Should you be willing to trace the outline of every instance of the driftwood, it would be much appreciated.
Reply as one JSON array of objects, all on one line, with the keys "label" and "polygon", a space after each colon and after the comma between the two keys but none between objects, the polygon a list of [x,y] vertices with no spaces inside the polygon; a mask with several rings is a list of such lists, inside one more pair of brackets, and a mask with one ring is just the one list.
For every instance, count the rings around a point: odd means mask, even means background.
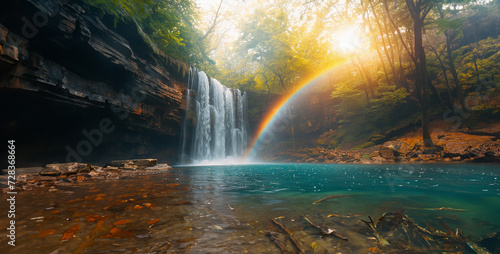
[{"label": "driftwood", "polygon": [[347,241],[348,239],[348,238],[337,233],[336,230],[332,229],[329,229],[329,228],[325,231],[322,227],[314,223],[310,220],[307,217],[307,215],[302,217],[312,226],[316,228],[320,231],[321,234],[326,235],[332,235],[340,239]]},{"label": "driftwood", "polygon": [[353,195],[344,195],[340,194],[342,195],[331,195],[315,201],[311,204],[317,204],[321,202],[325,201],[329,199],[332,199],[346,197],[351,196]]},{"label": "driftwood", "polygon": [[408,209],[419,210],[430,210],[447,211],[468,211],[464,209],[459,209],[447,207],[440,207],[438,208],[410,208]]},{"label": "driftwood", "polygon": [[286,228],[280,223],[273,219],[272,218],[272,222],[281,230],[286,234],[296,249],[297,249],[299,253],[304,253],[298,242],[294,239],[292,235],[290,230]]},{"label": "driftwood", "polygon": [[448,227],[444,221],[444,220],[441,219],[443,218],[439,218],[441,221],[443,225],[448,231],[451,236],[455,236],[455,235],[452,230]]},{"label": "driftwood", "polygon": [[364,223],[371,229],[372,229],[373,233],[378,241],[380,245],[385,246],[391,245],[390,244],[385,238],[381,236],[381,234],[377,231],[376,226],[371,217],[369,215],[368,217],[370,221],[371,222],[368,222],[364,220],[360,219],[359,221],[363,222]]}]

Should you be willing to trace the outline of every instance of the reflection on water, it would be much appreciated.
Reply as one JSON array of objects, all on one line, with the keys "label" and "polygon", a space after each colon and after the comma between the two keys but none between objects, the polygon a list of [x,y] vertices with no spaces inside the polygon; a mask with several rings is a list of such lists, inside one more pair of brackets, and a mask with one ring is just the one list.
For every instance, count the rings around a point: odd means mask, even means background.
[{"label": "reflection on water", "polygon": [[[270,240],[269,233],[275,219],[287,227],[306,252],[370,253],[377,244],[371,231],[357,220],[377,217],[386,212],[405,209],[408,216],[420,225],[445,231],[441,219],[452,229],[459,228],[474,240],[500,230],[500,197],[499,174],[495,165],[314,165],[299,164],[275,164],[269,165],[210,166],[177,168],[165,173],[111,181],[94,181],[76,185],[61,185],[54,188],[43,188],[17,194],[17,245],[12,253],[112,253],[117,251],[125,253],[243,253],[280,253],[276,243]],[[302,215],[309,215],[311,220],[326,228],[334,228],[350,240],[346,241],[332,237],[323,237],[303,219]],[[6,216],[0,219],[2,225],[8,225]],[[2,201],[1,210],[7,211],[6,203]],[[311,203],[331,195],[336,195],[316,203]],[[7,245],[7,239],[3,237],[0,244]]]}]

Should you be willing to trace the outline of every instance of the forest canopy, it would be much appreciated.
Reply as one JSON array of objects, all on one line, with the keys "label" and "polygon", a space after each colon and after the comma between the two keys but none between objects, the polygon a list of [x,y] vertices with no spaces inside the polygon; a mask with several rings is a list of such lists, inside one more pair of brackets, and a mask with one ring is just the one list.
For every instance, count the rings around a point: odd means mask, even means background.
[{"label": "forest canopy", "polygon": [[279,0],[275,1],[247,0],[194,1],[190,0],[84,0],[114,16],[117,23],[126,18],[134,20],[162,51],[204,71],[228,87],[259,91],[265,93],[285,94],[321,73],[328,73],[330,78],[322,80],[325,93],[335,102],[334,110],[337,128],[345,128],[334,136],[336,140],[322,140],[320,144],[339,144],[377,135],[402,123],[422,122],[422,138],[426,146],[432,147],[433,143],[429,133],[429,121],[436,117],[448,120],[475,112],[478,116],[499,117],[498,105],[489,105],[484,99],[498,92],[500,45],[500,0]]}]

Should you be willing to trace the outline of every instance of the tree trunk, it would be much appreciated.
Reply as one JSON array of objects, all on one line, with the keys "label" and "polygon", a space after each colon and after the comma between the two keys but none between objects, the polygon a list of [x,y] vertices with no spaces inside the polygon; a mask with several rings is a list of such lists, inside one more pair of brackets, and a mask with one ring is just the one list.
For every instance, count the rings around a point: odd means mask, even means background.
[{"label": "tree trunk", "polygon": [[367,88],[369,89],[373,99],[375,97],[373,89],[373,82],[371,78],[371,77],[367,71],[364,67],[361,61],[360,60],[359,56],[355,53],[354,53],[358,61],[360,68],[362,72],[366,78],[367,82]]},{"label": "tree trunk", "polygon": [[[364,86],[363,84],[363,87],[365,94],[367,102],[369,102],[369,96],[366,82]],[[358,71],[362,77],[364,76],[360,66],[356,64],[353,61],[353,65],[355,65],[357,67]]]},{"label": "tree trunk", "polygon": [[[394,82],[396,85],[396,87],[400,87],[400,85],[397,78],[395,69],[394,64],[394,57],[391,58],[388,51],[387,46],[390,42],[389,38],[389,34],[387,31],[387,26],[386,28],[387,44],[384,37],[384,32],[383,32],[381,23],[371,0],[369,0],[369,3],[371,8],[378,27],[381,38],[381,39],[383,46],[383,50],[391,68],[391,69],[393,76]],[[386,75],[387,80],[389,78],[388,77],[384,64],[384,71]],[[378,48],[377,47],[377,51],[379,55],[380,56],[381,55]],[[386,81],[389,83],[389,80]],[[382,59],[381,60],[383,63]]]},{"label": "tree trunk", "polygon": [[289,106],[288,107],[289,114],[291,126],[292,138],[293,149],[295,150],[296,149],[295,138],[294,128],[293,119],[292,111],[291,111],[290,107],[292,107],[293,110],[293,106]]},{"label": "tree trunk", "polygon": [[446,40],[447,59],[449,68],[452,75],[457,93],[457,96],[464,111],[467,111],[467,108],[465,104],[465,100],[460,82],[458,76],[456,68],[454,63],[454,59],[452,53],[452,44],[451,32],[453,31],[448,30],[443,34],[445,34]]},{"label": "tree trunk", "polygon": [[453,111],[454,109],[453,96],[452,98],[451,89],[449,83],[449,81],[447,75],[447,70],[440,56],[435,48],[429,43],[429,45],[431,49],[437,58],[439,62],[442,69],[447,89],[448,101],[448,105],[449,109]]},{"label": "tree trunk", "polygon": [[415,15],[411,15],[414,17],[414,47],[415,57],[416,79],[417,95],[420,99],[420,103],[422,114],[422,135],[425,148],[434,146],[433,142],[430,135],[430,129],[429,125],[430,121],[429,112],[429,88],[427,72],[426,65],[426,60],[425,51],[423,45],[423,37],[422,32],[424,24],[423,19],[420,18],[420,14]]},{"label": "tree trunk", "polygon": [[[477,58],[477,53],[475,52],[473,52],[473,56],[474,64],[476,75],[477,85],[479,86],[481,84],[479,70],[478,71]],[[480,95],[481,103],[484,104],[484,99],[482,94],[481,91],[478,91],[479,95]]]}]

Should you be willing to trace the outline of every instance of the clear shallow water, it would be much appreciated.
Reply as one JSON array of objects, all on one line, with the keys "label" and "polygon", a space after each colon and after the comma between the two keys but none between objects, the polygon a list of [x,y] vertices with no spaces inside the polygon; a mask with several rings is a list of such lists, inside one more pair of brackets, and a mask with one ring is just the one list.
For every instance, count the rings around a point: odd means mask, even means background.
[{"label": "clear shallow water", "polygon": [[[385,212],[395,211],[405,209],[407,215],[418,223],[436,225],[442,223],[437,217],[442,217],[450,227],[462,229],[466,234],[477,237],[500,230],[500,171],[498,165],[428,164],[370,165],[359,165],[285,164],[262,165],[208,166],[179,169],[180,179],[189,179],[191,186],[211,186],[221,202],[242,206],[258,214],[274,216],[297,216],[302,214],[319,213],[344,215],[353,214],[376,217]],[[351,195],[345,197],[330,199],[315,205],[311,203],[330,195]],[[466,210],[462,211],[437,210],[432,209],[441,207]],[[203,187],[199,190],[194,190],[193,195],[205,195]]]},{"label": "clear shallow water", "polygon": [[[277,220],[289,229],[306,253],[370,253],[377,244],[371,231],[358,219],[376,218],[384,213],[405,209],[408,216],[423,227],[431,227],[446,232],[440,218],[453,230],[459,228],[474,241],[490,233],[500,231],[500,172],[497,165],[427,164],[373,165],[261,164],[255,165],[184,167],[158,174],[146,175],[117,180],[95,180],[75,185],[58,186],[54,189],[42,188],[17,194],[17,245],[15,249],[6,249],[8,253],[134,253],[279,253],[279,249],[265,233],[274,231],[272,219]],[[349,241],[322,236],[305,222],[302,215],[309,215],[311,220],[326,228],[335,228],[339,234],[349,237]],[[70,240],[61,241],[66,231],[75,227],[79,228]],[[344,195],[315,204],[311,203],[330,195]],[[442,207],[465,210],[463,211],[433,210]],[[293,247],[281,237],[287,249],[293,251]],[[3,212],[8,210],[4,201],[0,206]],[[8,225],[6,215],[0,223]],[[0,244],[8,245],[2,238]]]}]

